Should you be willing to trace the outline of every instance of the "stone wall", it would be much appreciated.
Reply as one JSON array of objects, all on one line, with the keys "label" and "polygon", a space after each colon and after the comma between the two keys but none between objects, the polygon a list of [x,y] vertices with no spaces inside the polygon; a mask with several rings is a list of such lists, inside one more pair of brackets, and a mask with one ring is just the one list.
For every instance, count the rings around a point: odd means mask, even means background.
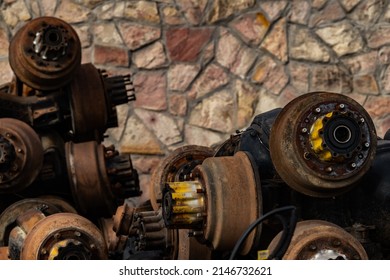
[{"label": "stone wall", "polygon": [[2,0],[1,4],[0,39],[0,83],[10,81],[12,74],[8,64],[8,43],[13,34],[27,21],[38,16],[56,16],[72,24],[81,38],[83,50],[83,62],[91,62],[113,74],[133,73],[137,102],[119,107],[120,127],[109,131],[108,142],[112,142],[123,152],[131,152],[137,169],[141,174],[141,181],[146,184],[151,170],[164,156],[177,147],[188,144],[196,144],[210,146],[228,138],[235,130],[245,128],[256,114],[284,105],[293,98],[309,91],[331,91],[348,95],[364,105],[375,121],[379,136],[383,136],[390,123],[390,0],[262,0],[156,0],[152,1],[56,0]]}]

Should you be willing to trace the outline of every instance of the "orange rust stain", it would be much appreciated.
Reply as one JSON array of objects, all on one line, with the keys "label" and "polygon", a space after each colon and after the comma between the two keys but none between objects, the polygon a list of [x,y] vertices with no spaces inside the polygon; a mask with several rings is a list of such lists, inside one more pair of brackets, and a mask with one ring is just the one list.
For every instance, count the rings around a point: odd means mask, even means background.
[{"label": "orange rust stain", "polygon": [[270,23],[264,15],[265,14],[260,13],[257,13],[256,16],[256,22],[268,28],[270,24]]}]

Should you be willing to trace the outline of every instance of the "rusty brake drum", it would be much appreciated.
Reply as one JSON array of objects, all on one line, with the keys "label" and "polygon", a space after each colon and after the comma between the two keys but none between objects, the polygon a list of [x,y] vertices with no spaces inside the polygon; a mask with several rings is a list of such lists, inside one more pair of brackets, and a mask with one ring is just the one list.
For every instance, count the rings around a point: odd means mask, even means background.
[{"label": "rusty brake drum", "polygon": [[67,23],[60,19],[52,17],[39,17],[29,22],[18,31],[10,42],[9,51],[9,59],[10,65],[16,76],[24,83],[34,89],[48,91],[60,88],[70,82],[81,63],[81,46],[79,38],[74,29]]},{"label": "rusty brake drum", "polygon": [[317,197],[330,197],[346,192],[365,174],[372,164],[375,155],[377,139],[374,125],[369,115],[360,104],[348,97],[340,94],[325,92],[313,92],[298,97],[285,106],[276,119],[271,131],[270,140],[270,146],[271,158],[280,177],[292,188],[306,195]]}]

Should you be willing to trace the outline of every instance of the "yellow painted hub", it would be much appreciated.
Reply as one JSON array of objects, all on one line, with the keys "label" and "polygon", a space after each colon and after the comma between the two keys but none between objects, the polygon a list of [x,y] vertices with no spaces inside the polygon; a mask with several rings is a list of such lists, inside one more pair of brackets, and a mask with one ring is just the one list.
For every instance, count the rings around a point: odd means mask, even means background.
[{"label": "yellow painted hub", "polygon": [[320,135],[320,131],[322,131],[324,126],[324,121],[323,123],[324,118],[331,118],[333,114],[333,112],[331,112],[318,118],[313,124],[310,129],[309,139],[310,139],[311,146],[313,150],[317,156],[321,161],[328,161],[332,160],[332,155],[330,151],[322,144],[324,144],[324,140],[321,134]]},{"label": "yellow painted hub", "polygon": [[205,204],[202,185],[197,181],[187,181],[185,182],[172,182],[168,183],[171,190],[172,204],[172,213],[174,216],[172,222],[177,223],[190,225],[202,221],[205,208]]}]

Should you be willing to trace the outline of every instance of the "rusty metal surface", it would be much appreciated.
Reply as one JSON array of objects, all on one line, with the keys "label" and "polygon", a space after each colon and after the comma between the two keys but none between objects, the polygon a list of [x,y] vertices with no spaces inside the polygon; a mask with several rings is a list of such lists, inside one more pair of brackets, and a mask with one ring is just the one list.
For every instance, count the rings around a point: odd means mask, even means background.
[{"label": "rusty metal surface", "polygon": [[[106,129],[106,125],[108,120],[108,106],[106,98],[105,90],[102,77],[96,67],[92,64],[83,64],[77,72],[76,76],[72,81],[70,85],[70,93],[69,95],[72,120],[73,133],[80,139],[87,138],[91,140],[93,139],[97,140],[97,135]],[[89,106],[89,105],[93,99],[93,106]]]},{"label": "rusty metal surface", "polygon": [[[324,92],[317,92],[303,95],[295,99],[286,106],[278,116],[273,126],[270,137],[270,148],[272,160],[278,173],[287,184],[294,189],[307,195],[319,197],[329,197],[345,192],[367,172],[374,158],[376,146],[376,137],[375,128],[370,117],[363,107],[351,98],[339,94]],[[313,148],[316,140],[322,141],[317,148]]]},{"label": "rusty metal surface", "polygon": [[32,209],[40,209],[45,215],[49,215],[61,212],[61,210],[55,205],[44,199],[23,199],[13,204],[8,207],[1,213],[0,218],[0,246],[8,245],[9,234],[11,230],[15,227],[17,219],[26,212]]},{"label": "rusty metal surface", "polygon": [[113,218],[101,218],[98,222],[98,226],[101,232],[106,243],[107,248],[109,253],[112,254],[122,254],[125,248],[128,239],[128,235],[119,235],[114,231],[113,226],[114,223]]},{"label": "rusty metal surface", "polygon": [[105,162],[104,150],[103,146],[94,141],[75,144],[77,143],[67,142],[65,146],[67,166],[70,185],[73,197],[76,204],[81,213],[96,216],[105,217],[109,217],[113,215],[117,206],[117,202],[111,190]]},{"label": "rusty metal surface", "polygon": [[53,205],[56,207],[61,211],[59,212],[72,213],[77,213],[76,209],[67,201],[64,199],[63,198],[51,195],[47,195],[45,196],[41,196],[37,198],[40,199]]},{"label": "rusty metal surface", "polygon": [[[228,251],[232,249],[239,238],[248,227],[253,222],[262,214],[261,195],[261,191],[253,168],[250,160],[246,153],[242,152],[238,152],[232,157],[226,157],[208,158],[202,164],[194,169],[194,176],[199,178],[206,190],[207,208],[207,217],[204,230],[204,236],[212,245],[215,250]],[[259,227],[249,235],[242,247],[240,253],[244,255],[248,254],[257,236],[261,234],[261,228]],[[233,217],[235,222],[231,223]]]},{"label": "rusty metal surface", "polygon": [[177,230],[178,234],[178,245],[177,260],[207,260],[212,258],[212,249],[205,244],[200,243],[194,236],[191,235],[192,230],[184,229]]},{"label": "rusty metal surface", "polygon": [[3,246],[5,247],[0,247],[0,260],[9,260],[9,256],[8,247]]},{"label": "rusty metal surface", "polygon": [[16,260],[20,260],[20,253],[23,247],[26,236],[38,222],[45,218],[46,216],[40,209],[32,208],[21,214],[17,218],[15,222],[17,224],[12,229],[9,235],[8,243],[9,251],[9,255],[10,259]]},{"label": "rusty metal surface", "polygon": [[160,252],[162,257],[166,259],[177,259],[178,250],[177,241],[178,243],[177,231],[173,230],[167,229],[164,223],[161,211],[161,207],[157,212],[153,210],[151,205],[147,204],[139,207],[131,207],[126,203],[118,208],[113,220],[113,229],[117,235],[132,238],[132,243],[130,246],[133,254],[135,254],[149,251]]},{"label": "rusty metal surface", "polygon": [[181,147],[175,150],[171,153],[162,161],[159,164],[153,171],[151,176],[150,191],[150,199],[154,210],[157,211],[161,205],[162,195],[162,190],[167,182],[181,181],[188,180],[193,169],[198,165],[202,163],[204,159],[213,156],[214,150],[208,147],[193,145],[186,145],[188,146]]},{"label": "rusty metal surface", "polygon": [[[336,225],[325,221],[317,220],[308,220],[306,221],[298,222],[291,242],[283,258],[287,260],[364,260],[368,259],[367,255],[363,247],[359,241],[343,229]],[[282,236],[280,232],[272,241],[268,248],[269,251],[273,251]]]},{"label": "rusty metal surface", "polygon": [[46,91],[56,89],[68,84],[73,77],[81,62],[81,44],[76,32],[69,24],[57,18],[51,17],[41,17],[32,20],[26,24],[15,34],[10,43],[10,48],[9,59],[11,67],[17,77],[24,83],[35,89]]},{"label": "rusty metal surface", "polygon": [[0,192],[14,192],[28,187],[36,178],[39,173],[43,163],[43,151],[41,143],[38,136],[33,129],[26,124],[16,119],[0,118]]},{"label": "rusty metal surface", "polygon": [[[228,251],[233,248],[237,240],[249,226],[253,222],[262,214],[261,191],[258,176],[253,168],[250,158],[245,152],[238,152],[232,157],[213,157],[205,159],[202,164],[195,167],[193,171],[194,178],[198,180],[203,187],[203,191],[196,191],[204,196],[206,208],[205,212],[196,213],[203,219],[203,224],[199,225],[199,223],[193,224],[193,234],[201,237],[209,243],[215,251]],[[175,224],[175,220],[181,220],[180,218],[188,214],[192,214],[192,210],[174,211],[174,203],[175,197],[168,188],[165,193],[163,209],[163,214],[167,225],[174,228],[191,228],[191,222],[188,224]],[[241,254],[245,255],[248,254],[255,242],[259,238],[261,231],[260,226],[257,230],[251,233],[242,247]],[[167,196],[171,196],[171,200],[165,198]]]},{"label": "rusty metal surface", "polygon": [[21,254],[21,259],[26,260],[43,260],[47,259],[70,260],[103,259],[108,259],[108,254],[106,244],[101,232],[92,222],[81,216],[71,213],[59,213],[50,216],[40,221],[27,235],[25,241]]}]

